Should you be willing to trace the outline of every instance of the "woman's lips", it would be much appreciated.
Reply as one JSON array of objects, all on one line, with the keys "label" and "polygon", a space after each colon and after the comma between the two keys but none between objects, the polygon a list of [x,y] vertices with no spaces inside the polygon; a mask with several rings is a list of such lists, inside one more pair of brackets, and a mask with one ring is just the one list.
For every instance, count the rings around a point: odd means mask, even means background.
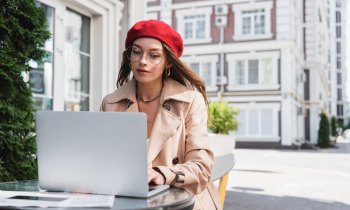
[{"label": "woman's lips", "polygon": [[150,72],[143,69],[137,69],[138,74],[143,75],[147,75],[149,72],[150,74]]}]

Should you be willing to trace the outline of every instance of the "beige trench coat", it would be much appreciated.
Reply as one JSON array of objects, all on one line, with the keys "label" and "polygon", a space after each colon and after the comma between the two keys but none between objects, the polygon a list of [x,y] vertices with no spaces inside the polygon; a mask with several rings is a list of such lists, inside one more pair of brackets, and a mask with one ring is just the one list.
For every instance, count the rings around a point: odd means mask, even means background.
[{"label": "beige trench coat", "polygon": [[[207,111],[203,97],[199,92],[191,90],[172,79],[167,77],[164,82],[163,94],[160,99],[160,106],[157,112],[152,131],[148,148],[148,166],[157,168],[162,172],[165,177],[165,184],[170,185],[176,177],[176,173],[183,173],[185,176],[179,175],[179,182],[173,183],[173,186],[186,189],[196,194],[194,210],[206,210],[221,209],[218,191],[217,187],[210,181],[212,168],[214,163],[214,156],[210,149],[210,144],[209,137],[207,133]],[[108,95],[103,99],[100,111],[119,112],[139,112],[136,98],[135,85],[135,78],[119,88],[114,92]]]}]

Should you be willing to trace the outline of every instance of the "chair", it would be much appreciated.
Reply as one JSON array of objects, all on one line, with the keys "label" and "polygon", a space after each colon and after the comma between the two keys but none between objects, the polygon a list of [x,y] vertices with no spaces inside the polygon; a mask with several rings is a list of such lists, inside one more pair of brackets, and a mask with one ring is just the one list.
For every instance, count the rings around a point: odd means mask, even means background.
[{"label": "chair", "polygon": [[231,171],[235,164],[235,158],[234,154],[230,153],[225,155],[215,157],[215,163],[212,169],[212,172],[211,181],[215,181],[219,179],[220,179],[218,190],[219,190],[220,203],[223,209],[226,192],[227,183],[229,174],[230,170]]},{"label": "chair", "polygon": [[219,188],[219,192],[220,202],[223,209],[226,192],[227,183],[229,174],[236,162],[234,154],[232,153],[235,146],[235,137],[233,136],[225,135],[209,134],[210,138],[210,148],[214,154],[215,160],[214,165],[212,169],[211,180],[214,181],[220,179],[219,185],[218,190]]}]

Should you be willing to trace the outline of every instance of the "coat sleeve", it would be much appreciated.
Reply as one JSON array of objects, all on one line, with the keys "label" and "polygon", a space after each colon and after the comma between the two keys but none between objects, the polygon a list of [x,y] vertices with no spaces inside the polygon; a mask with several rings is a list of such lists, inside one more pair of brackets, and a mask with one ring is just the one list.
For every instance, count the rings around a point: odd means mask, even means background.
[{"label": "coat sleeve", "polygon": [[[210,148],[210,141],[207,132],[207,110],[203,96],[199,93],[197,91],[190,107],[187,116],[185,116],[185,124],[186,142],[185,163],[177,165],[173,167],[156,166],[166,178],[166,184],[184,188],[189,190],[195,194],[199,194],[206,189],[211,177],[211,170],[214,164],[214,156]],[[180,182],[172,183],[178,173],[183,173],[185,176],[179,175]]]},{"label": "coat sleeve", "polygon": [[101,105],[100,106],[100,110],[98,111],[102,112],[106,111],[105,106],[107,98],[108,95],[106,95],[103,99]]}]

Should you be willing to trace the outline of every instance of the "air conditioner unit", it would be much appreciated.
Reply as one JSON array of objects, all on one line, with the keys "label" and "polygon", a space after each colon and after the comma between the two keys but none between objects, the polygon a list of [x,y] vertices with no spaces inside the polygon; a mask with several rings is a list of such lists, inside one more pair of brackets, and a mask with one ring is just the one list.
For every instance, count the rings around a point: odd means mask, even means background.
[{"label": "air conditioner unit", "polygon": [[227,16],[216,16],[215,19],[215,25],[221,27],[219,26],[223,27],[221,26],[226,26],[227,24]]},{"label": "air conditioner unit", "polygon": [[215,15],[227,15],[228,13],[228,5],[219,5],[215,6]]},{"label": "air conditioner unit", "polygon": [[306,74],[304,72],[300,74],[300,82],[301,82],[305,83],[306,81]]},{"label": "air conditioner unit", "polygon": [[220,76],[216,78],[216,85],[226,85],[227,83],[227,77],[225,76],[220,77],[222,76]]}]

